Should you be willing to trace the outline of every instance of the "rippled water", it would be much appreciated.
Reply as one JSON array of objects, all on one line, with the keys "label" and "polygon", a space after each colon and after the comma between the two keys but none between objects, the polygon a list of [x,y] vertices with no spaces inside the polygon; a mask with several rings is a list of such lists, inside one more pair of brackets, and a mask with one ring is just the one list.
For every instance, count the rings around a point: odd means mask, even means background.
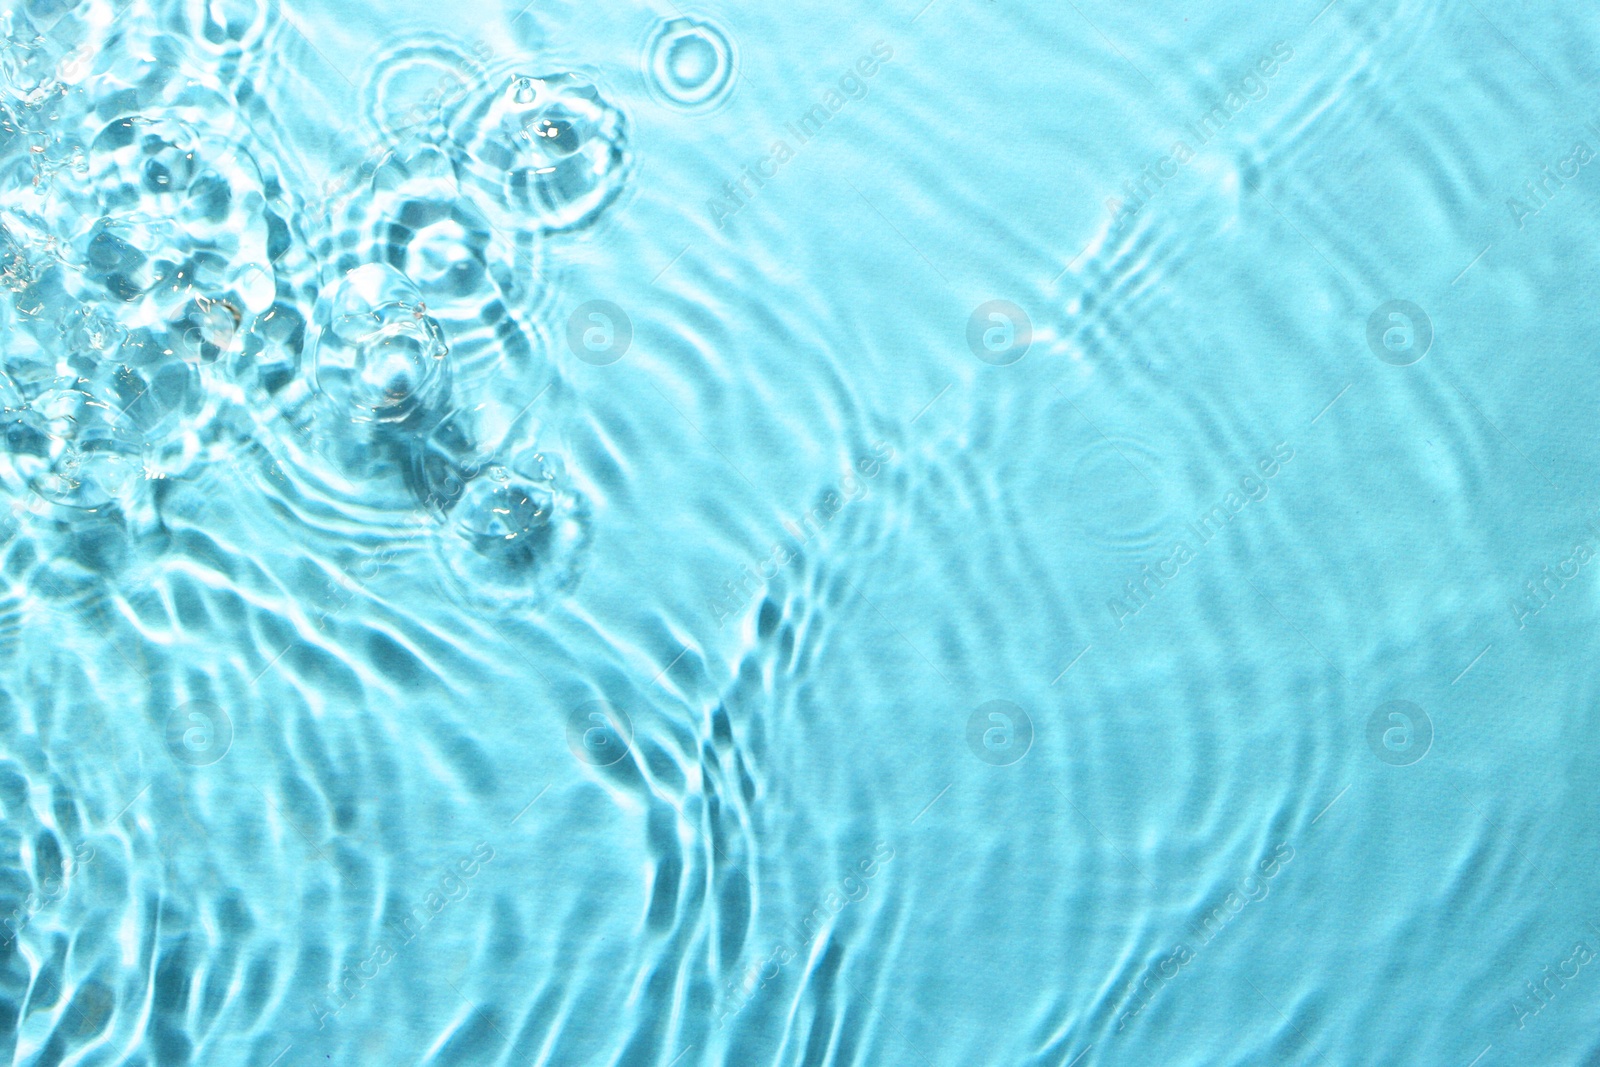
[{"label": "rippled water", "polygon": [[1588,10],[1327,0],[1213,10],[932,0],[880,7],[331,4],[323,0],[6,0],[0,22],[0,1046],[19,1064],[848,1065],[1580,1064],[1600,1061],[1600,902],[1592,798],[1600,729],[1583,643],[1600,618],[1591,342],[1600,106],[1589,92],[1600,24]]}]

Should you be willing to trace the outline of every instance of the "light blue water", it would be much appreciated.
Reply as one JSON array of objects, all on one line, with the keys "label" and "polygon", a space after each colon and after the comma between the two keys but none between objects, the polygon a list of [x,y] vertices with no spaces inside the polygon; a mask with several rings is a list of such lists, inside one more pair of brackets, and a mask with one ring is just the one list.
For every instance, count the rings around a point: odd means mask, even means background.
[{"label": "light blue water", "polygon": [[1224,6],[914,0],[884,6],[348,3],[331,0],[5,0],[0,73],[0,1052],[21,1065],[389,1065],[1558,1065],[1600,1063],[1596,623],[1600,623],[1596,323],[1600,20],[1582,6],[1343,0]]}]

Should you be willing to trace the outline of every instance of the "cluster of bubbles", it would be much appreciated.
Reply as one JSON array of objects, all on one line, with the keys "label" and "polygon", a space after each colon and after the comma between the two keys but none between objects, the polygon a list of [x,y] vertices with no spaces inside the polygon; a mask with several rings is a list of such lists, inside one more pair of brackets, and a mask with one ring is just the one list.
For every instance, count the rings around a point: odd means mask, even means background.
[{"label": "cluster of bubbles", "polygon": [[[6,504],[58,525],[85,511],[137,530],[160,526],[161,482],[260,455],[292,512],[392,517],[411,530],[426,515],[442,561],[460,585],[520,596],[571,570],[587,529],[587,511],[530,407],[555,376],[542,354],[540,259],[545,240],[590,226],[621,193],[628,165],[625,118],[590,83],[570,73],[533,77],[521,67],[435,45],[407,46],[380,59],[366,89],[376,148],[319,187],[251,121],[243,62],[272,43],[277,17],[265,3],[185,4],[182,17],[163,20],[68,2],[16,6],[0,15],[0,485]],[[405,111],[395,105],[428,62],[453,73],[448,92],[430,92]]]}]

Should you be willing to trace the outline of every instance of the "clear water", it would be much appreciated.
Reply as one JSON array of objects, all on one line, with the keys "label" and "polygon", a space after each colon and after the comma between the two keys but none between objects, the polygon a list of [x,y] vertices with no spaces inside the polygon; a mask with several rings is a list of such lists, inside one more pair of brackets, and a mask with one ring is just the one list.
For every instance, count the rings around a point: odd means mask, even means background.
[{"label": "clear water", "polygon": [[0,1051],[23,1064],[859,1065],[1585,1064],[1600,1058],[1596,675],[1586,652],[1600,617],[1592,349],[1600,106],[1591,93],[1600,22],[1587,8],[1372,0],[1221,6],[916,0],[884,6],[342,3],[331,0],[6,0],[0,61],[0,836]]}]

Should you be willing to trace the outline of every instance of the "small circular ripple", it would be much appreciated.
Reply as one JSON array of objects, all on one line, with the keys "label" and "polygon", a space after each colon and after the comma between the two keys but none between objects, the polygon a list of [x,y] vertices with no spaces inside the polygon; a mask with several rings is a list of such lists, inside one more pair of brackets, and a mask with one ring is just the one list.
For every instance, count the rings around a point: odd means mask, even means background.
[{"label": "small circular ripple", "polygon": [[646,84],[657,99],[671,106],[686,109],[709,109],[721,103],[734,86],[736,54],[726,34],[715,24],[686,17],[665,19],[656,27],[644,52],[644,71]]},{"label": "small circular ripple", "polygon": [[1080,523],[1084,536],[1104,547],[1123,552],[1139,552],[1157,547],[1170,528],[1173,512],[1170,500],[1156,487],[1161,484],[1161,456],[1137,440],[1101,438],[1085,449],[1072,468],[1071,483],[1074,502],[1082,509]]},{"label": "small circular ripple", "polygon": [[486,74],[483,55],[467,49],[452,39],[425,34],[410,39],[378,56],[362,86],[363,112],[369,124],[391,141],[438,120],[442,108],[452,105],[468,87],[481,83]]},{"label": "small circular ripple", "polygon": [[23,397],[21,390],[7,380],[0,389],[0,489],[9,502],[1,517],[8,529],[15,520],[17,535],[33,542],[32,554],[48,561],[57,572],[63,567],[106,573],[117,571],[126,560],[129,537],[155,528],[153,483],[145,476],[140,435],[132,417],[85,378],[62,377]]},{"label": "small circular ripple", "polygon": [[8,406],[0,417],[4,419],[5,447],[0,456],[0,482],[14,489],[26,486],[51,503],[82,510],[101,509],[128,498],[141,481],[140,436],[124,411],[101,397],[87,379],[61,378],[18,407]]},{"label": "small circular ripple", "polygon": [[328,217],[325,202],[303,201],[297,221],[315,235],[311,242],[321,276],[332,280],[363,264],[380,263],[395,268],[412,282],[449,338],[457,380],[472,379],[505,364],[527,370],[537,347],[537,316],[547,293],[534,282],[540,277],[544,238],[536,219],[528,216],[515,228],[494,224],[459,182],[451,154],[418,136],[408,136],[380,160],[367,163],[345,187],[346,197]]}]

